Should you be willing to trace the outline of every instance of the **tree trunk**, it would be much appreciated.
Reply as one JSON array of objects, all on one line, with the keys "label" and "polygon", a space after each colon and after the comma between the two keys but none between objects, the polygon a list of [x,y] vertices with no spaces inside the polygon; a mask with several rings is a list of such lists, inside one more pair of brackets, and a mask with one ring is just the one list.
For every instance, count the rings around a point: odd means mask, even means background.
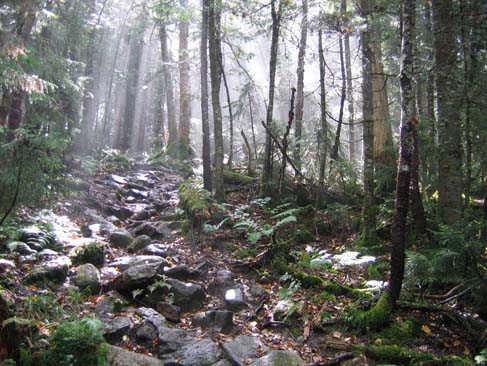
[{"label": "tree trunk", "polygon": [[178,133],[176,119],[176,111],[174,97],[174,91],[171,67],[172,62],[170,52],[168,46],[168,40],[166,24],[162,23],[160,26],[159,31],[161,46],[162,61],[163,63],[162,67],[164,78],[166,99],[167,115],[168,137],[168,142],[167,147],[168,152],[171,156],[176,157],[178,141]]},{"label": "tree trunk", "polygon": [[[127,74],[127,81],[125,101],[124,116],[121,135],[120,146],[119,144],[121,150],[126,151],[131,148],[131,138],[134,125],[137,96],[137,89],[139,78],[139,72],[143,51],[143,30],[137,29],[131,31],[129,43],[129,60]],[[139,28],[140,24],[135,27]]]},{"label": "tree trunk", "polygon": [[248,92],[249,110],[252,136],[254,152],[256,159],[257,157],[257,148],[255,130],[253,114],[252,101],[251,95],[249,90]]},{"label": "tree trunk", "polygon": [[374,144],[375,140],[374,131],[374,126],[376,122],[374,115],[374,108],[373,77],[373,53],[374,51],[371,40],[370,17],[370,5],[368,0],[361,0],[360,6],[362,14],[366,19],[367,25],[361,33],[363,78],[362,90],[363,102],[363,119],[364,139],[363,143],[364,157],[363,179],[364,183],[363,221],[363,225],[361,238],[364,245],[368,246],[376,244],[377,240],[376,228],[377,214],[375,188],[376,188],[375,181]]},{"label": "tree trunk", "polygon": [[221,111],[220,96],[221,79],[222,73],[221,67],[222,63],[221,36],[221,16],[222,4],[221,0],[209,0],[209,55],[210,61],[211,89],[213,113],[215,147],[214,162],[214,178],[215,198],[220,202],[225,201],[224,184],[224,170],[223,161],[224,157],[223,140],[222,115]]},{"label": "tree trunk", "polygon": [[[191,98],[190,75],[190,66],[188,50],[189,32],[189,20],[187,20],[187,14],[183,14],[179,22],[179,70],[180,78],[179,82],[180,86],[180,96],[179,100],[180,106],[180,112],[178,136],[178,140],[179,144],[178,149],[178,158],[183,160],[191,157],[190,140],[191,116]],[[180,0],[180,2],[183,13],[188,12],[188,0]]]},{"label": "tree trunk", "polygon": [[[270,61],[269,93],[266,117],[266,125],[270,130],[272,123],[273,117],[275,86],[275,80],[277,65],[278,48],[281,20],[284,4],[282,0],[271,0],[272,30],[271,52]],[[272,173],[272,139],[269,131],[266,131],[266,137],[264,157],[264,162],[262,178],[261,194],[265,196],[271,195],[273,190],[272,183],[273,174]],[[276,10],[276,1],[279,2]]]},{"label": "tree trunk", "polygon": [[460,116],[459,97],[456,91],[458,86],[457,73],[457,49],[456,44],[455,13],[453,0],[433,0],[432,4],[433,16],[435,63],[436,80],[438,101],[438,120],[439,152],[438,169],[439,167],[438,191],[439,219],[449,225],[458,223],[462,215],[462,200],[461,196],[463,183],[461,138],[462,134]]},{"label": "tree trunk", "polygon": [[256,169],[255,164],[255,160],[253,151],[243,130],[241,130],[241,134],[247,151],[247,174],[252,177],[255,176],[255,171]]},{"label": "tree trunk", "polygon": [[308,0],[302,0],[302,12],[301,35],[298,54],[297,75],[296,102],[295,127],[295,139],[294,160],[297,168],[301,171],[301,157],[302,153],[301,149],[303,121],[304,97],[304,71],[307,40],[308,18]]},{"label": "tree trunk", "polygon": [[[355,162],[356,149],[355,134],[355,123],[353,89],[353,85],[352,66],[351,62],[350,41],[350,36],[348,27],[347,23],[347,29],[345,29],[344,38],[345,57],[346,71],[346,77],[347,83],[346,87],[347,95],[348,117],[348,125],[349,147],[349,159],[352,164]],[[348,21],[347,10],[347,0],[342,0],[341,5],[341,10],[342,16],[345,15]]]},{"label": "tree trunk", "polygon": [[230,140],[228,156],[228,168],[231,169],[232,167],[233,161],[234,139],[234,122],[232,108],[232,104],[228,85],[225,71],[223,67],[223,65],[221,65],[222,77],[223,77],[224,85],[229,113],[229,120],[230,136]]},{"label": "tree trunk", "polygon": [[[426,216],[421,196],[419,180],[419,155],[418,132],[415,127],[412,132],[413,144],[413,151],[411,167],[410,188],[410,197],[411,211],[414,222],[414,230],[416,234],[421,235],[426,232]],[[413,122],[418,123],[418,118],[416,115]]]},{"label": "tree trunk", "polygon": [[328,132],[326,104],[326,91],[325,87],[326,69],[325,59],[324,58],[322,29],[319,29],[318,34],[318,55],[319,59],[320,81],[320,111],[321,130],[319,136],[319,141],[321,145],[320,154],[319,179],[319,185],[320,189],[324,186],[325,174],[326,170],[327,148],[328,148],[327,139]]},{"label": "tree trunk", "polygon": [[396,189],[395,206],[391,231],[391,253],[390,264],[391,270],[389,284],[390,300],[393,305],[399,299],[404,275],[405,261],[405,248],[406,224],[409,200],[411,169],[414,145],[413,146],[415,124],[412,122],[418,118],[415,115],[415,97],[413,81],[413,53],[415,18],[415,0],[402,0],[403,5],[401,60],[400,84],[401,88],[401,112],[400,147]]},{"label": "tree trunk", "polygon": [[209,120],[209,106],[208,83],[208,20],[209,0],[202,0],[202,16],[201,31],[200,54],[200,58],[201,98],[202,131],[203,137],[202,142],[203,176],[204,188],[210,192],[213,190],[211,163],[210,129]]}]

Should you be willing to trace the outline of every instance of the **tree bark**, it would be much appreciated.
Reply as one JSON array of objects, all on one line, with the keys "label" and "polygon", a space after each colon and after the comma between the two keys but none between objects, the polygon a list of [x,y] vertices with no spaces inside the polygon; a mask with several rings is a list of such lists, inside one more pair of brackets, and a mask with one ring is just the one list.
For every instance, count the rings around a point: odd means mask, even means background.
[{"label": "tree bark", "polygon": [[[347,23],[347,27],[344,32],[344,45],[345,53],[346,75],[347,84],[346,86],[347,96],[348,118],[348,125],[349,147],[349,159],[352,164],[355,162],[356,149],[355,134],[355,113],[354,109],[353,86],[352,66],[351,62],[350,41],[350,30]],[[347,10],[347,0],[342,0],[341,5],[341,9],[342,17],[344,14],[348,21]]]},{"label": "tree bark", "polygon": [[167,114],[168,138],[167,151],[171,156],[176,157],[178,141],[178,134],[176,118],[176,111],[174,97],[174,91],[171,67],[172,62],[170,53],[167,42],[168,38],[166,24],[161,23],[159,28],[160,42],[161,40],[162,68],[164,77],[165,87]]},{"label": "tree bark", "polygon": [[225,71],[223,65],[221,65],[222,76],[224,82],[225,92],[227,100],[227,104],[229,112],[229,119],[230,139],[228,156],[228,160],[227,164],[229,169],[233,168],[232,167],[233,161],[234,139],[234,123],[231,98],[228,85]]},{"label": "tree bark", "polygon": [[323,40],[322,31],[323,30],[319,29],[318,34],[318,55],[319,59],[320,81],[320,114],[321,130],[319,136],[319,140],[321,145],[320,154],[319,177],[319,184],[320,188],[324,186],[325,175],[326,169],[326,163],[328,146],[327,142],[328,128],[327,121],[326,98],[325,80],[326,76],[326,66],[324,57],[323,44]]},{"label": "tree bark", "polygon": [[220,96],[221,79],[222,73],[221,67],[222,63],[221,36],[221,20],[222,0],[209,0],[209,45],[211,84],[211,89],[213,113],[215,147],[214,162],[214,177],[215,199],[220,202],[225,201],[224,184],[224,169],[223,160],[224,156],[223,141],[222,115],[221,111]]},{"label": "tree bark", "polygon": [[179,73],[180,77],[179,84],[180,85],[179,90],[180,94],[179,96],[180,114],[178,130],[178,158],[183,160],[191,157],[190,140],[191,116],[191,98],[190,75],[190,63],[188,51],[189,31],[189,21],[187,20],[188,4],[188,0],[180,0],[181,9],[184,14],[180,17],[179,26]]},{"label": "tree bark", "polygon": [[[266,125],[268,129],[266,129],[266,137],[263,169],[261,191],[261,195],[271,195],[272,193],[272,145],[272,140],[269,131],[271,127],[273,119],[274,100],[275,90],[275,80],[277,65],[277,58],[281,20],[284,4],[282,0],[271,0],[272,30],[271,53],[270,62],[269,93],[266,117]],[[276,1],[278,1],[277,9],[276,6]]]},{"label": "tree bark", "polygon": [[401,66],[400,78],[401,96],[401,110],[400,147],[394,212],[391,230],[391,253],[390,264],[391,270],[389,283],[390,299],[393,306],[399,298],[403,281],[405,264],[405,248],[406,226],[410,188],[411,169],[413,157],[415,118],[415,97],[413,79],[413,53],[415,18],[415,0],[402,0],[403,12],[402,27]]},{"label": "tree bark", "polygon": [[201,105],[203,144],[202,148],[203,170],[203,176],[204,188],[210,192],[213,190],[211,162],[210,128],[209,121],[209,110],[208,79],[208,18],[209,0],[202,0],[202,14],[201,31],[200,54],[200,67],[201,89]]},{"label": "tree bark", "polygon": [[449,225],[458,223],[462,215],[462,200],[461,196],[463,183],[461,137],[462,133],[460,117],[459,98],[457,93],[458,81],[456,77],[458,69],[457,64],[456,30],[454,24],[455,14],[453,0],[432,0],[434,39],[435,65],[438,104],[438,119],[439,153],[438,166],[439,170],[438,193],[439,216],[441,221]]},{"label": "tree bark", "polygon": [[304,71],[307,40],[308,20],[308,0],[302,0],[302,12],[301,35],[298,54],[297,75],[296,100],[295,127],[295,139],[294,160],[297,167],[301,170],[301,158],[302,152],[301,150],[304,106]]}]

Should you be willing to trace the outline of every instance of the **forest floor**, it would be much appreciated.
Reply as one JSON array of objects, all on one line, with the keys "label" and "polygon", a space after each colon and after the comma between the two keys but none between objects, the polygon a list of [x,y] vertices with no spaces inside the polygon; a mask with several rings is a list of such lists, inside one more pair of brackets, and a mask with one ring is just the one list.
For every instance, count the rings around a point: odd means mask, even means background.
[{"label": "forest floor", "polygon": [[[183,224],[184,213],[179,207],[178,187],[184,178],[177,171],[164,165],[147,165],[140,163],[129,170],[119,171],[108,165],[93,176],[80,175],[70,178],[70,188],[77,192],[55,205],[55,209],[38,212],[23,210],[24,229],[17,231],[15,244],[8,244],[10,252],[0,257],[0,281],[9,298],[17,304],[14,316],[36,321],[23,336],[23,345],[33,354],[44,346],[42,340],[52,334],[57,325],[67,320],[94,315],[102,321],[105,338],[110,343],[109,364],[116,365],[298,365],[382,365],[386,364],[473,365],[474,350],[466,331],[440,311],[400,310],[395,313],[389,326],[379,330],[353,331],[346,325],[350,305],[366,310],[379,296],[387,270],[387,256],[362,255],[351,248],[356,236],[352,215],[328,211],[312,212],[324,225],[323,234],[318,227],[309,235],[296,235],[301,223],[292,219],[299,208],[291,205],[274,206],[267,199],[256,199],[251,187],[229,192],[225,213],[218,222],[198,228]],[[359,290],[352,295],[309,286],[290,274],[275,274],[272,265],[260,262],[269,250],[269,242],[287,237],[301,238],[288,247],[293,268],[301,273],[318,276],[325,281]],[[460,313],[467,311],[452,301],[446,306]],[[393,350],[388,345],[402,347]],[[429,355],[426,360],[417,355]]]}]

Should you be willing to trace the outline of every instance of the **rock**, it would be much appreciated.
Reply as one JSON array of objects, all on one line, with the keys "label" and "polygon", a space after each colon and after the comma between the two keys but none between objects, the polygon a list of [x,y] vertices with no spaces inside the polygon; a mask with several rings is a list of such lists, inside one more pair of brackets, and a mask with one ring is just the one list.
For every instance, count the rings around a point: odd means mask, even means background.
[{"label": "rock", "polygon": [[259,359],[251,364],[251,366],[293,366],[304,365],[305,363],[298,354],[290,351],[280,350],[274,350],[267,355]]},{"label": "rock", "polygon": [[23,255],[28,255],[32,254],[37,253],[37,251],[33,249],[31,249],[31,247],[25,243],[23,242],[15,241],[8,244],[7,245],[8,250],[12,253]]},{"label": "rock", "polygon": [[121,310],[128,302],[124,297],[117,292],[111,291],[96,304],[95,311],[96,316],[100,319],[109,318],[113,317],[113,313]]},{"label": "rock", "polygon": [[153,209],[146,209],[138,212],[134,215],[133,219],[138,220],[146,220],[153,216],[157,213],[157,211]]},{"label": "rock", "polygon": [[160,257],[165,257],[173,255],[177,253],[176,250],[175,250],[168,245],[164,244],[157,243],[153,243],[144,248],[145,249],[141,252],[144,254],[162,256]]},{"label": "rock", "polygon": [[244,335],[240,335],[233,340],[225,343],[221,346],[231,361],[239,366],[243,366],[248,364],[248,359],[254,359],[259,357],[263,354],[267,352],[268,348],[262,342],[259,338]]},{"label": "rock", "polygon": [[182,225],[180,221],[170,221],[168,222],[162,222],[158,225],[156,229],[157,233],[158,234],[165,238],[169,238],[173,236],[180,235],[182,232]]},{"label": "rock", "polygon": [[133,214],[132,210],[130,208],[122,206],[121,207],[115,206],[108,206],[108,205],[104,207],[104,212],[105,210],[106,214],[115,216],[121,220],[124,220],[131,217]]},{"label": "rock", "polygon": [[151,342],[158,338],[158,332],[154,325],[150,324],[144,324],[138,329],[137,330],[136,335],[137,339],[142,341],[145,342]]},{"label": "rock", "polygon": [[128,183],[128,181],[126,177],[124,177],[114,174],[113,173],[110,177],[114,182],[118,184],[122,184],[123,185]]},{"label": "rock", "polygon": [[49,249],[43,249],[39,254],[39,255],[41,258],[45,258],[54,257],[59,255],[59,253],[53,250]]},{"label": "rock", "polygon": [[144,222],[144,223],[138,225],[134,230],[134,234],[138,236],[141,235],[146,235],[152,238],[156,236],[157,236],[157,232],[156,228],[152,223],[148,222]]},{"label": "rock", "polygon": [[167,323],[165,318],[155,310],[151,308],[147,308],[143,307],[138,309],[134,312],[138,315],[142,317],[148,322],[154,326],[158,333],[158,334],[166,329],[166,327]]},{"label": "rock", "polygon": [[219,347],[210,339],[195,340],[194,341],[179,349],[175,352],[161,357],[166,360],[165,365],[172,364],[171,361],[175,364],[180,364],[186,366],[212,366],[220,360],[223,356],[223,354]]},{"label": "rock", "polygon": [[141,236],[137,236],[129,246],[128,248],[128,252],[136,253],[137,252],[141,251],[151,243],[151,239],[149,236],[145,235],[139,235]]},{"label": "rock", "polygon": [[123,335],[127,334],[128,331],[131,327],[131,322],[129,318],[125,316],[115,316],[117,317],[110,318],[106,317],[102,319],[103,325],[102,331],[107,341],[114,342],[118,341],[122,339]]},{"label": "rock", "polygon": [[104,253],[104,244],[100,242],[92,242],[87,245],[80,247],[74,248],[70,254],[70,256],[74,264],[81,264],[90,263],[97,267],[103,266],[105,260]]},{"label": "rock", "polygon": [[294,308],[293,312],[293,316],[298,316],[302,314],[303,308],[303,304],[296,303],[290,300],[286,299],[284,300],[280,300],[276,305],[273,310],[272,317],[273,315],[273,320],[277,321],[281,321],[286,319],[291,313],[291,309]]},{"label": "rock", "polygon": [[229,361],[225,359],[223,359],[219,361],[215,364],[212,366],[233,366],[233,364]]},{"label": "rock", "polygon": [[342,366],[369,366],[369,364],[362,359],[357,357],[358,358],[356,358],[343,362]]},{"label": "rock", "polygon": [[107,355],[107,366],[164,366],[164,362],[156,358],[128,351],[122,348],[110,345],[109,344]]},{"label": "rock", "polygon": [[177,323],[180,321],[181,308],[178,306],[164,302],[160,302],[155,305],[155,309],[161,314],[168,320],[172,322]]},{"label": "rock", "polygon": [[233,312],[229,311],[213,310],[209,310],[211,311],[202,312],[195,315],[192,321],[193,324],[202,328],[203,329],[209,329],[207,328],[215,329],[222,333],[227,333],[231,332],[233,325]]},{"label": "rock", "polygon": [[151,283],[155,280],[157,275],[162,273],[162,266],[163,260],[161,257],[159,261],[155,261],[138,265],[132,266],[125,270],[118,276],[107,285],[108,289],[125,290],[130,290],[139,288],[143,288]]},{"label": "rock", "polygon": [[206,275],[211,267],[211,265],[209,262],[205,261],[199,263],[190,273],[193,278],[197,278]]},{"label": "rock", "polygon": [[25,282],[29,284],[42,284],[46,285],[50,283],[57,285],[63,282],[67,276],[69,269],[71,265],[71,261],[68,257],[64,256],[59,257],[44,263],[34,266],[30,271],[25,278]]},{"label": "rock", "polygon": [[226,290],[225,297],[225,303],[227,307],[228,308],[237,310],[247,306],[244,296],[243,291],[239,288],[235,288],[227,291]]},{"label": "rock", "polygon": [[106,222],[100,224],[100,228],[99,231],[100,235],[106,236],[108,237],[114,232],[119,230],[115,225],[110,222],[106,221]]},{"label": "rock", "polygon": [[188,280],[192,278],[193,278],[192,273],[192,272],[187,266],[183,264],[179,264],[168,268],[164,268],[164,274],[167,276],[171,278],[175,278],[181,280]]},{"label": "rock", "polygon": [[15,263],[13,261],[5,259],[1,258],[3,259],[0,259],[0,271],[5,271],[15,269],[16,267]]},{"label": "rock", "polygon": [[173,328],[164,328],[159,330],[159,345],[158,350],[160,355],[164,355],[166,354],[173,353],[185,347],[189,344],[196,341],[195,336],[189,332],[181,329]]},{"label": "rock", "polygon": [[258,285],[254,285],[252,286],[251,287],[250,292],[254,297],[259,298],[263,297],[267,292],[264,288]]},{"label": "rock", "polygon": [[209,283],[208,288],[208,292],[213,295],[222,298],[224,297],[227,290],[231,289],[234,285],[234,276],[232,272],[227,270],[221,270],[217,271],[214,279]]},{"label": "rock", "polygon": [[131,267],[136,266],[147,264],[159,264],[162,266],[170,266],[170,263],[162,257],[153,255],[139,255],[135,256],[126,256],[120,257],[115,260],[108,265],[111,267],[116,267],[122,271],[123,271]]},{"label": "rock", "polygon": [[170,293],[174,294],[174,304],[180,306],[183,311],[193,311],[197,309],[202,305],[206,298],[205,292],[201,286],[193,283],[188,283],[182,282],[176,279],[168,279],[167,282],[171,287],[169,291]]},{"label": "rock", "polygon": [[64,181],[65,185],[69,190],[76,191],[83,191],[88,192],[90,188],[90,184],[85,180],[81,178],[77,177],[67,176]]},{"label": "rock", "polygon": [[132,235],[126,231],[121,230],[117,230],[117,231],[112,232],[109,237],[109,240],[110,244],[117,248],[124,249],[128,248],[131,243],[132,243],[133,239]]},{"label": "rock", "polygon": [[98,269],[91,263],[87,263],[82,265],[77,268],[76,273],[74,279],[74,284],[83,290],[88,288],[93,295],[99,293],[101,286],[101,282],[100,273]]}]

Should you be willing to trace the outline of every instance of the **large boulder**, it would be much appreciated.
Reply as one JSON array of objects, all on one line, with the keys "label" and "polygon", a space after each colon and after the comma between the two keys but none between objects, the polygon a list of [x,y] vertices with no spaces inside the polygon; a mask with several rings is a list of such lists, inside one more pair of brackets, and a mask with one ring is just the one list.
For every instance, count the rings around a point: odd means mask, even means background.
[{"label": "large boulder", "polygon": [[192,323],[204,329],[215,329],[222,333],[227,333],[231,332],[233,325],[233,312],[229,311],[215,310],[208,311],[196,314],[193,318]]},{"label": "large boulder", "polygon": [[101,286],[101,279],[99,270],[91,263],[87,263],[80,266],[76,269],[76,273],[74,277],[74,284],[82,290],[87,289],[92,293],[90,294],[96,294],[100,292]]},{"label": "large boulder", "polygon": [[267,355],[257,360],[250,365],[253,366],[295,366],[304,365],[305,363],[298,354],[290,351],[280,350],[274,350]]},{"label": "large boulder", "polygon": [[71,261],[68,257],[64,256],[60,256],[47,262],[42,263],[33,267],[30,271],[25,278],[25,282],[30,284],[50,285],[48,284],[59,285],[64,281],[68,274],[69,269],[72,265]]},{"label": "large boulder", "polygon": [[244,335],[240,335],[233,340],[229,342],[224,343],[222,347],[225,352],[230,360],[236,365],[241,366],[248,365],[249,360],[255,359],[260,357],[267,352],[268,348],[262,342],[259,338]]},{"label": "large boulder", "polygon": [[158,257],[160,260],[141,264],[129,267],[107,285],[108,289],[125,290],[131,290],[145,287],[155,281],[158,274],[162,274],[163,258]]},{"label": "large boulder", "polygon": [[109,237],[109,241],[111,245],[117,248],[123,249],[127,249],[130,245],[132,243],[133,239],[132,235],[128,232],[124,230],[116,230],[111,233]]},{"label": "large boulder", "polygon": [[187,366],[212,366],[220,360],[223,356],[221,349],[210,339],[193,339],[193,341],[185,346],[177,350],[176,352],[162,356],[162,358],[168,361],[166,364],[173,364],[171,361],[175,364],[181,364]]},{"label": "large boulder", "polygon": [[119,347],[109,345],[107,355],[107,366],[164,366],[165,362],[156,358],[141,354],[129,351]]},{"label": "large boulder", "polygon": [[192,311],[196,310],[201,307],[206,298],[205,290],[200,285],[188,282],[188,283],[180,281],[176,279],[168,279],[167,283],[171,286],[169,292],[174,295],[174,304],[180,306],[183,311]]},{"label": "large boulder", "polygon": [[151,243],[151,238],[147,235],[139,235],[141,236],[137,236],[129,246],[128,251],[132,253],[136,253],[143,250],[145,248]]}]

